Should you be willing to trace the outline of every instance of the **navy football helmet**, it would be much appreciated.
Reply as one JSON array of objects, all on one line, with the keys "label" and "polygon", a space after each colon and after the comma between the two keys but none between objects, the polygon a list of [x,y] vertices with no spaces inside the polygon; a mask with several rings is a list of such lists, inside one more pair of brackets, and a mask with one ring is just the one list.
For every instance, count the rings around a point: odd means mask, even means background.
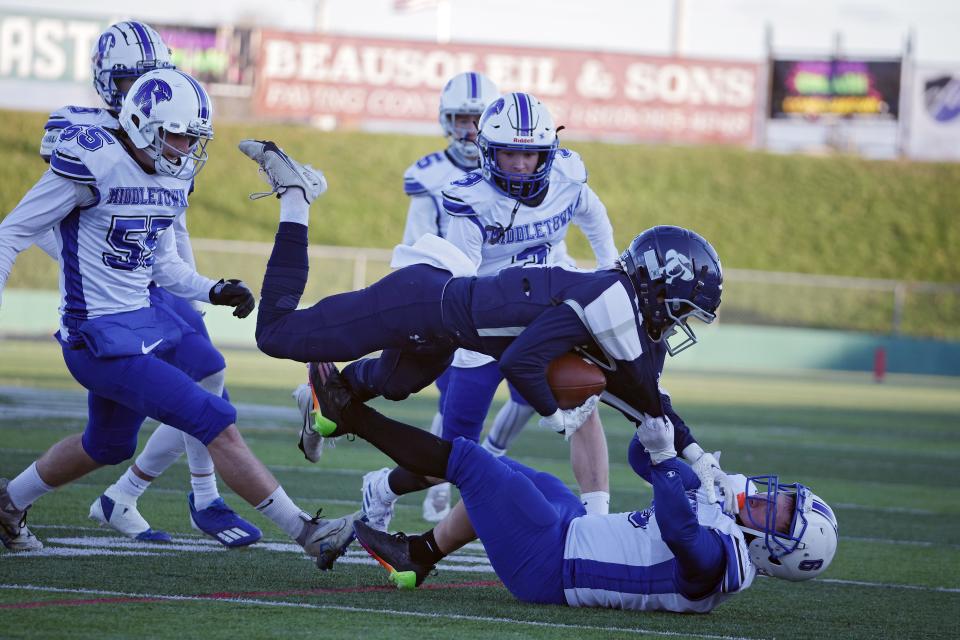
[{"label": "navy football helmet", "polygon": [[[695,317],[708,324],[716,318],[716,311],[721,301],[722,283],[722,268],[716,251],[703,237],[685,228],[673,226],[656,226],[638,235],[620,257],[620,264],[634,285],[643,322],[649,337],[655,342],[663,341],[671,357],[696,343],[696,335],[687,323],[689,317]],[[685,337],[674,344],[669,339],[679,329]]]}]

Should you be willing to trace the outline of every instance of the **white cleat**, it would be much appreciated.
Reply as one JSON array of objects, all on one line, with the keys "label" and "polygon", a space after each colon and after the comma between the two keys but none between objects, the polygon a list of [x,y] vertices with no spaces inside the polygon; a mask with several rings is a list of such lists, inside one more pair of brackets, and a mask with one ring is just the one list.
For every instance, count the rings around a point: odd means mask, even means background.
[{"label": "white cleat", "polygon": [[[345,553],[346,549],[354,539],[354,522],[361,520],[363,514],[359,510],[349,515],[334,519],[321,519],[319,511],[314,518],[304,521],[304,526],[296,540],[308,555],[314,558],[318,569],[325,571],[331,569],[336,559]],[[309,517],[304,513],[303,518]]]},{"label": "white cleat", "polygon": [[108,526],[126,536],[143,541],[170,542],[172,540],[169,534],[161,530],[153,530],[137,509],[136,505],[117,501],[104,493],[97,498],[91,505],[88,518],[97,522],[102,526]]},{"label": "white cleat", "polygon": [[309,165],[304,165],[292,159],[273,142],[248,139],[239,142],[239,150],[260,165],[260,175],[272,190],[268,192],[251,194],[250,199],[257,199],[274,194],[281,195],[289,188],[300,188],[308,205],[326,191],[327,184],[323,173]]},{"label": "white cleat", "polygon": [[384,492],[387,487],[388,477],[391,471],[388,467],[364,474],[362,488],[362,511],[369,526],[374,529],[386,532],[394,513],[396,498],[390,499],[385,496]]},{"label": "white cleat", "polygon": [[444,482],[433,486],[429,488],[423,503],[423,519],[428,522],[435,523],[439,522],[445,518],[450,512],[451,508],[450,503],[451,494],[450,487],[450,483]]},{"label": "white cleat", "polygon": [[[302,425],[298,447],[303,453],[305,458],[309,461],[315,463],[320,460],[325,444],[325,438],[318,433],[314,427],[315,422],[314,415],[317,410],[315,398],[311,386],[305,383],[298,386],[292,394],[298,405],[302,418]],[[330,439],[330,447],[335,446],[335,439]]]},{"label": "white cleat", "polygon": [[14,506],[9,496],[7,489],[9,482],[6,478],[0,478],[0,540],[7,549],[18,552],[25,551],[35,551],[43,548],[43,544],[29,529],[26,525],[27,513],[29,506],[25,509],[20,509]]}]

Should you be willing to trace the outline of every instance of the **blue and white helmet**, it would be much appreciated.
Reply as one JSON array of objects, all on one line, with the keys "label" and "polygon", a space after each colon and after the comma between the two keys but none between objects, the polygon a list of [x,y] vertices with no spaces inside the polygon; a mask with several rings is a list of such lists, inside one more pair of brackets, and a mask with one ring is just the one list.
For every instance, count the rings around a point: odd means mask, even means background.
[{"label": "blue and white helmet", "polygon": [[[838,523],[833,511],[824,500],[800,483],[781,484],[776,476],[755,476],[747,478],[747,499],[739,514],[739,528],[753,538],[749,544],[750,559],[761,574],[792,581],[803,581],[817,576],[827,569],[836,552],[838,540]],[[763,514],[762,522],[752,517],[754,513]],[[750,482],[757,487],[756,493],[749,491]]]},{"label": "blue and white helmet", "polygon": [[[173,69],[158,69],[144,74],[132,86],[123,102],[119,117],[119,123],[136,147],[147,151],[154,161],[156,172],[189,181],[201,170],[207,160],[206,145],[213,136],[212,119],[212,105],[208,94],[198,82],[186,73]],[[187,135],[191,140],[185,152],[167,142],[168,134]]]},{"label": "blue and white helmet", "polygon": [[466,139],[467,133],[459,130],[455,125],[455,116],[460,115],[472,115],[479,119],[487,105],[500,95],[495,84],[483,74],[475,72],[465,72],[452,77],[447,83],[441,93],[439,108],[439,121],[445,136],[449,139],[451,148],[461,157],[475,163],[479,157],[479,151],[475,142]]},{"label": "blue and white helmet", "polygon": [[[480,149],[482,174],[495,188],[508,197],[526,200],[534,198],[548,187],[551,168],[559,145],[559,140],[552,116],[540,100],[528,93],[509,93],[490,104],[484,112],[479,124],[478,143]],[[500,168],[497,157],[501,150],[534,151],[540,155],[534,172],[530,174],[509,173]]]},{"label": "blue and white helmet", "polygon": [[114,24],[101,34],[93,46],[91,57],[93,84],[99,95],[111,109],[120,110],[122,103],[123,95],[115,81],[121,78],[135,79],[149,71],[162,68],[174,68],[171,59],[171,52],[158,33],[148,25],[135,21],[127,21]]}]

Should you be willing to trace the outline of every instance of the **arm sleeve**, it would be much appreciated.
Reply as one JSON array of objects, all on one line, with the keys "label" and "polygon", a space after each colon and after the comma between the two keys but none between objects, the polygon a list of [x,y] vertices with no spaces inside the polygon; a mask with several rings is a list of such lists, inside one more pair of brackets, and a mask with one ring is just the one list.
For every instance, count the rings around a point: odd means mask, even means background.
[{"label": "arm sleeve", "polygon": [[484,236],[476,216],[454,216],[451,220],[447,232],[447,240],[462,250],[475,265],[479,266],[482,260],[482,251]]},{"label": "arm sleeve", "polygon": [[175,295],[186,299],[209,302],[209,292],[216,282],[197,273],[195,269],[181,259],[177,252],[174,234],[162,233],[159,238],[152,275],[155,282]]},{"label": "arm sleeve", "polygon": [[523,330],[499,358],[499,366],[502,373],[541,416],[549,416],[556,412],[558,405],[546,380],[546,367],[554,358],[571,350],[574,346],[583,344],[591,340],[590,334],[574,310],[567,305],[560,305],[546,310]]},{"label": "arm sleeve", "polygon": [[434,198],[427,194],[411,197],[406,220],[402,243],[406,245],[411,245],[422,236],[426,234],[439,235],[439,215],[445,215],[438,207]]},{"label": "arm sleeve", "polygon": [[176,250],[179,257],[192,268],[196,271],[196,263],[189,234],[186,225],[186,213],[176,217],[172,226],[173,227]]},{"label": "arm sleeve", "polygon": [[[79,206],[83,205],[92,197],[88,189],[76,183],[59,176],[48,170],[33,187],[24,196],[16,207],[0,223],[0,293],[2,291],[18,254],[34,243],[46,232],[52,233],[52,227]],[[54,256],[56,256],[56,244],[54,240]]]},{"label": "arm sleeve", "polygon": [[597,261],[597,268],[607,268],[613,265],[619,256],[613,237],[613,229],[608,217],[605,206],[596,194],[588,185],[584,184],[578,208],[574,217],[574,221],[581,229],[589,240]]},{"label": "arm sleeve", "polygon": [[653,489],[657,523],[664,541],[676,557],[678,562],[681,593],[687,597],[696,599],[712,592],[720,583],[723,578],[726,560],[723,544],[713,530],[699,523],[687,497],[688,480],[698,482],[696,476],[686,463],[674,458],[650,467]]}]

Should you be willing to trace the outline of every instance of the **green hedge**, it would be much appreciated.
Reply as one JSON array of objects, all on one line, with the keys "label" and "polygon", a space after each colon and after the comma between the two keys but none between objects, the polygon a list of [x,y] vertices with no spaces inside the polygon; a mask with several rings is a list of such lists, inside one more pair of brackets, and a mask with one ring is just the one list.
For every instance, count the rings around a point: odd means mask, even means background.
[{"label": "green hedge", "polygon": [[[655,224],[677,224],[693,228],[712,240],[727,267],[924,281],[960,283],[960,165],[868,161],[851,157],[782,156],[723,147],[630,146],[571,142],[590,168],[590,183],[605,202],[621,248],[642,229]],[[236,142],[246,137],[275,139],[293,155],[325,170],[331,189],[314,208],[310,240],[322,244],[391,248],[401,237],[408,200],[402,191],[402,172],[414,160],[444,144],[441,138],[348,132],[323,132],[295,125],[222,124],[210,148],[212,159],[198,178],[188,221],[193,237],[270,241],[277,224],[276,200],[249,201],[246,194],[264,189],[253,164],[236,150]],[[748,284],[729,280],[720,316],[727,322],[831,328],[886,333],[892,329],[893,303],[892,294],[801,285]],[[0,167],[0,211],[4,216],[45,169],[36,152],[45,114],[0,111],[0,141],[14,156]],[[906,298],[901,329],[905,334],[960,339],[960,294],[910,294]],[[197,257],[201,270],[214,275],[232,275],[258,285],[266,259],[213,253]],[[22,257],[9,282],[10,287],[46,288],[56,285],[56,264],[32,252]],[[324,270],[318,262],[313,272],[327,275],[311,278],[307,300],[349,287],[349,274],[340,263]],[[588,258],[590,250],[581,233],[570,233],[571,253]]]},{"label": "green hedge", "polygon": [[[621,247],[648,225],[668,223],[692,227],[712,241],[727,267],[960,283],[960,164],[930,164],[865,160],[844,156],[827,158],[777,155],[722,147],[635,146],[572,142],[568,145],[582,154],[590,171],[590,183],[606,204]],[[323,132],[296,125],[220,124],[210,149],[212,158],[198,179],[188,221],[194,237],[270,240],[276,224],[276,208],[271,201],[249,202],[246,195],[262,188],[252,164],[236,150],[237,141],[246,137],[274,138],[294,156],[324,169],[331,188],[315,208],[310,240],[325,244],[378,247],[392,247],[401,236],[408,199],[402,193],[402,172],[410,162],[442,145],[442,138],[349,132]],[[45,169],[36,153],[45,114],[0,111],[0,142],[10,155],[0,167],[0,215],[5,215]],[[573,255],[588,256],[590,249],[581,235],[573,232],[571,239]]]}]

